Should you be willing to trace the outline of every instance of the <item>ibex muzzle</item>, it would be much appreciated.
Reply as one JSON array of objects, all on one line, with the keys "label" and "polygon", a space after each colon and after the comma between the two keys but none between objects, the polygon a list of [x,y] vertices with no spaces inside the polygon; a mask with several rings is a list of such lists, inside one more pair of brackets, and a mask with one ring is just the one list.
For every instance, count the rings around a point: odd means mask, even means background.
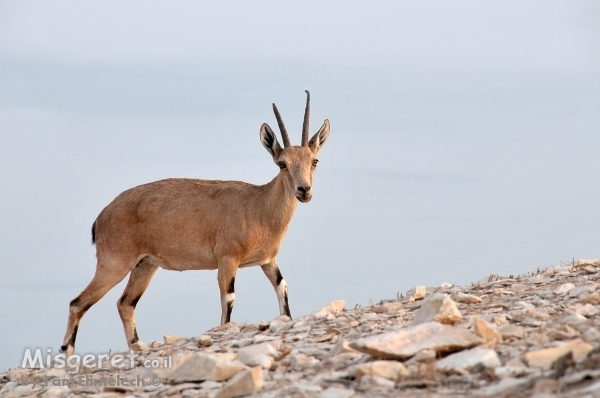
[{"label": "ibex muzzle", "polygon": [[221,324],[229,322],[235,299],[235,276],[239,267],[259,265],[275,289],[279,303],[280,314],[290,316],[287,285],[278,267],[276,257],[298,202],[307,202],[312,198],[313,174],[318,161],[316,155],[329,136],[330,128],[328,119],[309,141],[310,94],[308,90],[301,146],[291,146],[285,126],[275,105],[273,107],[283,139],[283,149],[269,125],[263,124],[260,130],[260,140],[281,170],[271,182],[259,186],[237,181],[220,181],[189,179],[167,179],[139,186],[123,192],[102,210],[92,226],[92,242],[96,244],[97,267],[93,279],[77,298],[71,301],[67,329],[61,350],[70,356],[73,352],[79,323],[83,315],[113,287],[130,274],[126,288],[117,305],[129,346],[139,341],[134,319],[134,310],[158,268],[181,271],[188,270],[216,270],[221,300]]}]

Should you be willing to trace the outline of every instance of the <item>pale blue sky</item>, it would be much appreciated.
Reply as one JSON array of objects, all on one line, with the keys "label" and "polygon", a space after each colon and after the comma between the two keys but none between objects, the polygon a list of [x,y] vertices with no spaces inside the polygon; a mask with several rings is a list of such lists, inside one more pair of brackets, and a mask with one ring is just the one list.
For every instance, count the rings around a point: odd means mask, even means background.
[{"label": "pale blue sky", "polygon": [[[18,365],[25,347],[59,348],[65,330],[68,304],[90,281],[96,264],[88,230],[97,215],[121,190],[165,177],[237,179],[257,183],[267,183],[279,171],[257,138],[263,121],[275,126],[270,103],[277,102],[295,143],[299,143],[305,89],[311,90],[313,133],[326,117],[331,120],[331,136],[320,155],[313,201],[298,208],[278,260],[289,286],[292,315],[306,314],[335,299],[346,299],[349,306],[392,297],[418,284],[469,283],[491,273],[518,273],[576,258],[600,257],[600,214],[598,210],[600,156],[600,5],[596,2],[326,2],[265,2],[216,4],[195,2],[38,2],[8,1],[0,3],[0,296],[6,312],[0,324],[0,369]],[[215,271],[178,273],[159,271],[137,309],[138,334],[146,343],[165,334],[195,335],[219,323],[220,309]],[[125,348],[125,340],[115,304],[124,287],[118,286],[88,312],[79,330],[77,350],[100,352]],[[275,294],[259,268],[239,271],[233,321],[257,322],[279,315]]]}]

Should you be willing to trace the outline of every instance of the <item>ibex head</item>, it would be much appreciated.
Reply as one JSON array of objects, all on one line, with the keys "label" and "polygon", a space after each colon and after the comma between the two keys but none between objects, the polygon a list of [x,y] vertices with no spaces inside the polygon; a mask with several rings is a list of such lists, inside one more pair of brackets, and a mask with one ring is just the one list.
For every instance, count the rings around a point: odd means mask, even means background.
[{"label": "ibex head", "polygon": [[283,149],[280,145],[275,134],[268,124],[264,123],[261,127],[260,132],[260,138],[263,145],[271,155],[274,161],[280,168],[280,172],[283,176],[287,188],[294,192],[297,199],[302,202],[308,202],[312,197],[312,186],[313,176],[318,160],[316,155],[329,136],[330,130],[330,125],[327,118],[317,133],[309,140],[310,94],[306,89],[307,99],[302,134],[302,139],[301,146],[291,146],[288,134],[280,114],[275,104],[273,104],[273,108],[283,140]]}]

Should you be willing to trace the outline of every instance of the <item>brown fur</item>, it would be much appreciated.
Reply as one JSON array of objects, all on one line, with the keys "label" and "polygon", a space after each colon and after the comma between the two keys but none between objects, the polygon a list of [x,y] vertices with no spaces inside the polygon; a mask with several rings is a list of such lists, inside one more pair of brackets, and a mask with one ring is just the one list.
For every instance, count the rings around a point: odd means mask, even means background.
[{"label": "brown fur", "polygon": [[221,324],[229,321],[234,302],[234,280],[238,267],[260,265],[277,292],[281,315],[290,315],[287,299],[287,287],[277,267],[276,257],[298,202],[308,202],[312,196],[313,175],[316,164],[316,154],[329,135],[328,120],[305,146],[281,148],[273,132],[267,124],[263,124],[260,132],[261,142],[273,157],[274,162],[283,168],[271,182],[259,186],[237,181],[182,179],[167,179],[139,186],[123,192],[105,207],[94,222],[93,234],[96,244],[97,267],[94,278],[78,297],[71,302],[67,328],[62,349],[69,355],[73,352],[78,325],[84,313],[130,272],[129,282],[117,304],[129,345],[138,341],[134,318],[135,306],[145,291],[158,267],[170,270],[217,270],[222,306]]}]

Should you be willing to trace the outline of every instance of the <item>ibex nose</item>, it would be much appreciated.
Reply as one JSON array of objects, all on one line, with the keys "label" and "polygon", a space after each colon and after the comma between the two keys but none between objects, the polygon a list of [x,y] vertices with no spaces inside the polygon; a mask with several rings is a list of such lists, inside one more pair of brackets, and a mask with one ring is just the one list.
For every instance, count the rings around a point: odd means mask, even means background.
[{"label": "ibex nose", "polygon": [[307,193],[311,190],[311,186],[301,187],[303,186],[298,186],[297,189],[298,191],[303,193]]}]

